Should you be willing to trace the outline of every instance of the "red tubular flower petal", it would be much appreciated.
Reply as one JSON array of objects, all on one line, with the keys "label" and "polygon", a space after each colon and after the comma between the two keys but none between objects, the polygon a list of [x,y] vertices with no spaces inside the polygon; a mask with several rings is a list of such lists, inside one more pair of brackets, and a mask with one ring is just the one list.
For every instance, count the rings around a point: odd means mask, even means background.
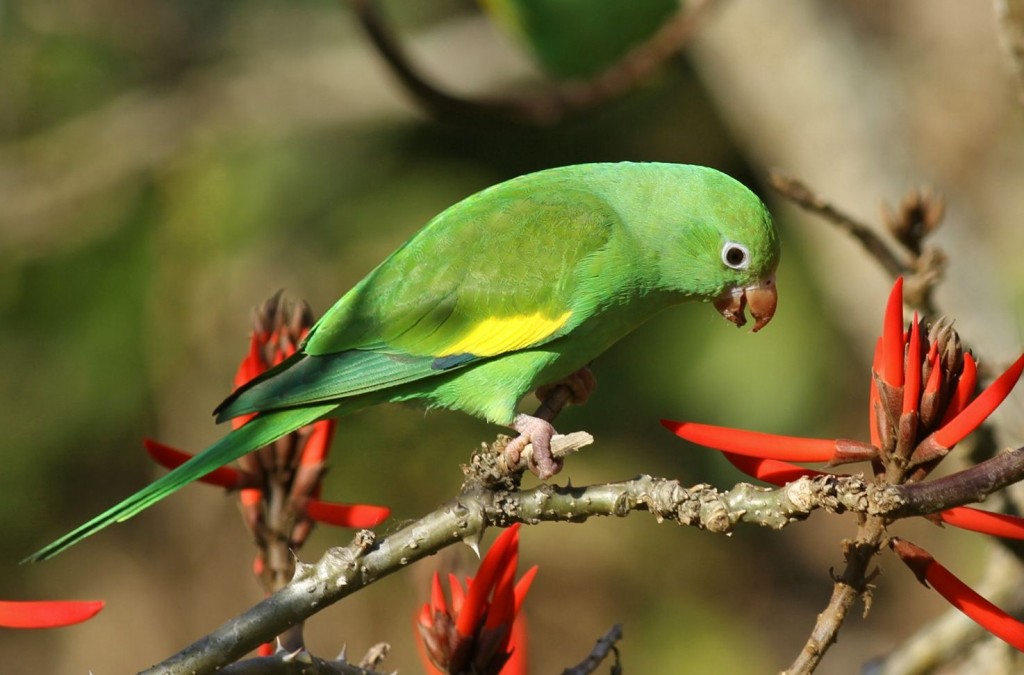
[{"label": "red tubular flower petal", "polygon": [[[439,574],[435,571],[432,578],[430,608],[429,617],[431,622],[425,623],[421,620],[424,625],[429,626],[433,623],[432,617],[434,612],[447,613],[447,606]],[[423,609],[427,609],[426,604]]]},{"label": "red tubular flower petal", "polygon": [[456,616],[461,613],[465,600],[465,592],[463,587],[456,575],[449,573],[448,579],[451,596],[452,612]]},{"label": "red tubular flower petal", "polygon": [[456,630],[463,638],[474,635],[483,614],[492,589],[511,559],[513,551],[518,548],[518,536],[519,524],[517,523],[505,530],[496,539],[484,557],[476,576],[470,584],[463,606],[456,619]]},{"label": "red tubular flower petal", "polygon": [[472,664],[483,672],[500,673],[504,675],[526,675],[526,636],[520,609],[538,569],[535,565],[517,581],[519,525],[513,525],[498,536],[481,562],[476,578],[466,578],[466,591],[454,573],[447,575],[451,592],[451,612],[445,607],[446,600],[439,575],[435,573],[432,578],[430,601],[421,607],[415,622],[420,639],[416,642],[428,672],[440,672],[433,666],[438,663],[445,672],[463,672]]},{"label": "red tubular flower petal", "polygon": [[525,619],[518,615],[513,623],[511,636],[508,646],[511,655],[500,671],[500,675],[525,675],[529,672],[527,664],[527,633]]},{"label": "red tubular flower petal", "polygon": [[747,475],[771,484],[781,486],[805,476],[812,477],[824,475],[822,472],[773,459],[759,459],[723,451],[723,456],[738,469]]},{"label": "red tubular flower petal", "polygon": [[938,514],[942,522],[959,528],[1010,539],[1024,539],[1024,518],[967,507],[954,507]]},{"label": "red tubular flower petal", "polygon": [[51,628],[71,625],[85,621],[96,615],[104,606],[104,601],[0,601],[0,627],[23,629]]},{"label": "red tubular flower petal", "polygon": [[1005,641],[1018,650],[1024,651],[1024,624],[1018,621],[981,596],[950,572],[925,551],[902,539],[893,541],[893,548],[904,562],[914,571],[918,578],[930,585],[951,604],[995,636]]},{"label": "red tubular flower petal", "polygon": [[719,450],[749,456],[799,462],[825,462],[831,460],[836,451],[836,441],[832,439],[810,439],[777,435],[689,422],[661,420],[661,424],[678,436],[694,443]]},{"label": "red tubular flower petal", "polygon": [[881,376],[884,382],[895,388],[902,387],[904,380],[903,366],[904,360],[904,350],[902,300],[903,278],[898,276],[894,284],[887,302],[883,324],[883,352]]},{"label": "red tubular flower petal", "polygon": [[257,655],[261,657],[267,657],[272,656],[275,652],[275,643],[262,643],[257,649]]},{"label": "red tubular flower petal", "polygon": [[378,525],[389,517],[390,508],[371,505],[353,505],[333,503],[314,499],[310,499],[306,504],[305,510],[308,517],[315,521],[340,527],[357,528],[371,528]]},{"label": "red tubular flower petal", "polygon": [[921,341],[917,314],[915,311],[909,335],[903,403],[902,410],[904,414],[918,411],[921,391]]},{"label": "red tubular flower petal", "polygon": [[[958,414],[933,434],[935,442],[945,448],[951,448],[973,431],[1002,403],[1016,384],[1024,370],[1024,354],[1017,361],[971,402]],[[968,357],[965,355],[965,374],[967,370]]]},{"label": "red tubular flower petal", "polygon": [[956,388],[952,393],[939,427],[945,425],[964,409],[973,396],[977,383],[977,365],[971,354],[965,352],[962,370]]},{"label": "red tubular flower petal", "polygon": [[[193,456],[174,448],[161,444],[150,439],[144,439],[143,444],[151,458],[166,469],[173,469],[189,460]],[[229,490],[237,489],[246,482],[243,473],[231,467],[225,466],[214,470],[198,479],[202,482],[223,487]]]},{"label": "red tubular flower petal", "polygon": [[286,352],[288,344],[287,339],[288,339],[287,328],[280,325],[275,325],[267,340],[267,345],[270,346],[268,368],[275,367],[281,363],[286,356]]},{"label": "red tubular flower petal", "polygon": [[261,490],[257,488],[247,488],[240,491],[240,501],[243,506],[253,508],[258,506],[262,500],[263,496]]},{"label": "red tubular flower petal", "polygon": [[419,615],[416,621],[418,625],[428,629],[432,628],[434,624],[434,614],[429,603],[425,603],[421,608]]},{"label": "red tubular flower petal", "polygon": [[232,430],[236,430],[242,427],[257,415],[257,413],[251,413],[232,418],[230,422]]},{"label": "red tubular flower petal", "polygon": [[506,633],[500,651],[506,653],[507,641],[510,633],[511,625],[515,617],[515,576],[518,560],[518,552],[514,551],[503,568],[495,585],[490,604],[487,611],[484,626],[487,629],[502,627],[509,629]]},{"label": "red tubular flower petal", "polygon": [[324,462],[330,449],[334,433],[338,422],[333,419],[318,421],[312,425],[312,430],[303,448],[300,463],[304,466],[316,465]]},{"label": "red tubular flower petal", "polygon": [[266,341],[267,336],[254,332],[250,336],[250,344],[248,353],[241,363],[236,373],[234,384],[235,390],[248,382],[259,374],[267,369],[267,365],[263,360],[261,347]]}]

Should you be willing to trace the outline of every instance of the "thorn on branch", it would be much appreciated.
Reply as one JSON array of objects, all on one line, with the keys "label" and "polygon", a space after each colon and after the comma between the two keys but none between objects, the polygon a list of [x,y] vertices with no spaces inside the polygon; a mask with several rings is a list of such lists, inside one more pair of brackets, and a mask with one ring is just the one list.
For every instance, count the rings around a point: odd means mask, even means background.
[{"label": "thorn on branch", "polygon": [[[252,658],[229,665],[217,671],[226,675],[385,675],[383,673],[363,664],[355,665],[347,662],[342,654],[335,660],[326,660],[312,655],[307,650],[303,649],[293,653],[283,652],[270,656]],[[382,645],[387,648],[384,652],[385,656],[389,647],[384,643],[371,648],[371,651]]]}]

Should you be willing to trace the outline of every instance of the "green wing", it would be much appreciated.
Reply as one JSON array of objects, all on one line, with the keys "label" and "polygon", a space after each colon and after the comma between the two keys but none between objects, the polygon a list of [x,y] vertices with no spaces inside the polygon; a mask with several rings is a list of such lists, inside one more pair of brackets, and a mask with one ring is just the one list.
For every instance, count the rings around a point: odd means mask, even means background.
[{"label": "green wing", "polygon": [[572,183],[572,175],[539,175],[511,181],[475,195],[442,213],[359,283],[322,317],[311,331],[301,353],[239,391],[218,408],[219,420],[254,411],[315,404],[368,393],[431,377],[493,357],[541,345],[573,331],[614,289],[613,283],[593,284],[593,278],[606,272],[604,257],[619,230],[617,214],[600,198]]}]

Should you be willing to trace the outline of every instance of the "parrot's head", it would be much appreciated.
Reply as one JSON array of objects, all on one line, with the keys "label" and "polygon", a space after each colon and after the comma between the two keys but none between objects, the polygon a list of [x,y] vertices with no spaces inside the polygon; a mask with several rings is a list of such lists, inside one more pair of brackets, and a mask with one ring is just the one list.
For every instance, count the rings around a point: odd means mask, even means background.
[{"label": "parrot's head", "polygon": [[705,254],[717,253],[719,270],[725,282],[722,289],[713,301],[715,308],[728,320],[740,327],[746,324],[745,309],[749,312],[754,321],[753,332],[759,331],[773,318],[777,305],[776,271],[780,254],[778,238],[770,215],[757,197],[747,192],[747,198],[724,218],[717,220],[717,241],[708,242],[711,249]]},{"label": "parrot's head", "polygon": [[678,199],[672,219],[677,221],[673,231],[678,240],[677,245],[662,251],[662,272],[676,288],[683,290],[691,283],[690,292],[712,303],[724,318],[738,326],[746,325],[748,310],[754,322],[753,331],[759,331],[773,318],[777,304],[776,271],[780,255],[779,239],[771,217],[761,200],[739,182],[713,169],[694,166],[682,197]]},{"label": "parrot's head", "polygon": [[[777,305],[778,297],[774,270],[747,282],[743,281],[727,286],[726,290],[712,302],[722,316],[741,328],[746,322],[744,310],[748,310],[755,322],[752,331],[756,332],[765,326],[773,318]],[[749,250],[738,242],[729,241],[723,245],[722,258],[726,265],[739,263],[749,257]]]}]

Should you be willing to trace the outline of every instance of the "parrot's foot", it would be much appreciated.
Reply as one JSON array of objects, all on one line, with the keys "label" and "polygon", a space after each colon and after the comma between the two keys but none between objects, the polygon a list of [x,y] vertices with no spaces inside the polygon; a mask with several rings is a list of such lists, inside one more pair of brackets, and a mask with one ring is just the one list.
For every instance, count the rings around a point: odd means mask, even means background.
[{"label": "parrot's foot", "polygon": [[521,435],[509,442],[504,451],[509,466],[517,466],[521,458],[521,453],[527,444],[532,444],[533,449],[532,456],[527,458],[529,469],[542,480],[546,480],[560,471],[563,463],[561,459],[554,458],[550,448],[550,441],[555,432],[554,427],[546,420],[524,414],[518,414],[511,425]]},{"label": "parrot's foot", "polygon": [[566,378],[537,388],[536,394],[541,400],[541,406],[537,411],[537,416],[550,422],[566,405],[582,406],[587,400],[597,387],[597,377],[585,366]]},{"label": "parrot's foot", "polygon": [[583,404],[596,387],[596,378],[588,367],[583,367],[562,380],[538,388],[535,392],[541,403],[534,416],[518,414],[511,425],[521,435],[509,442],[505,449],[506,460],[509,466],[518,466],[522,452],[528,443],[533,445],[532,456],[527,458],[528,468],[542,480],[549,478],[562,470],[563,460],[554,458],[549,443],[556,432],[551,422],[567,404]]},{"label": "parrot's foot", "polygon": [[566,402],[575,405],[582,405],[588,400],[592,392],[596,389],[597,383],[596,377],[588,367],[584,366],[564,379],[554,383],[538,387],[535,394],[542,404],[547,402],[554,394],[556,389],[563,387],[567,388],[569,396]]}]

